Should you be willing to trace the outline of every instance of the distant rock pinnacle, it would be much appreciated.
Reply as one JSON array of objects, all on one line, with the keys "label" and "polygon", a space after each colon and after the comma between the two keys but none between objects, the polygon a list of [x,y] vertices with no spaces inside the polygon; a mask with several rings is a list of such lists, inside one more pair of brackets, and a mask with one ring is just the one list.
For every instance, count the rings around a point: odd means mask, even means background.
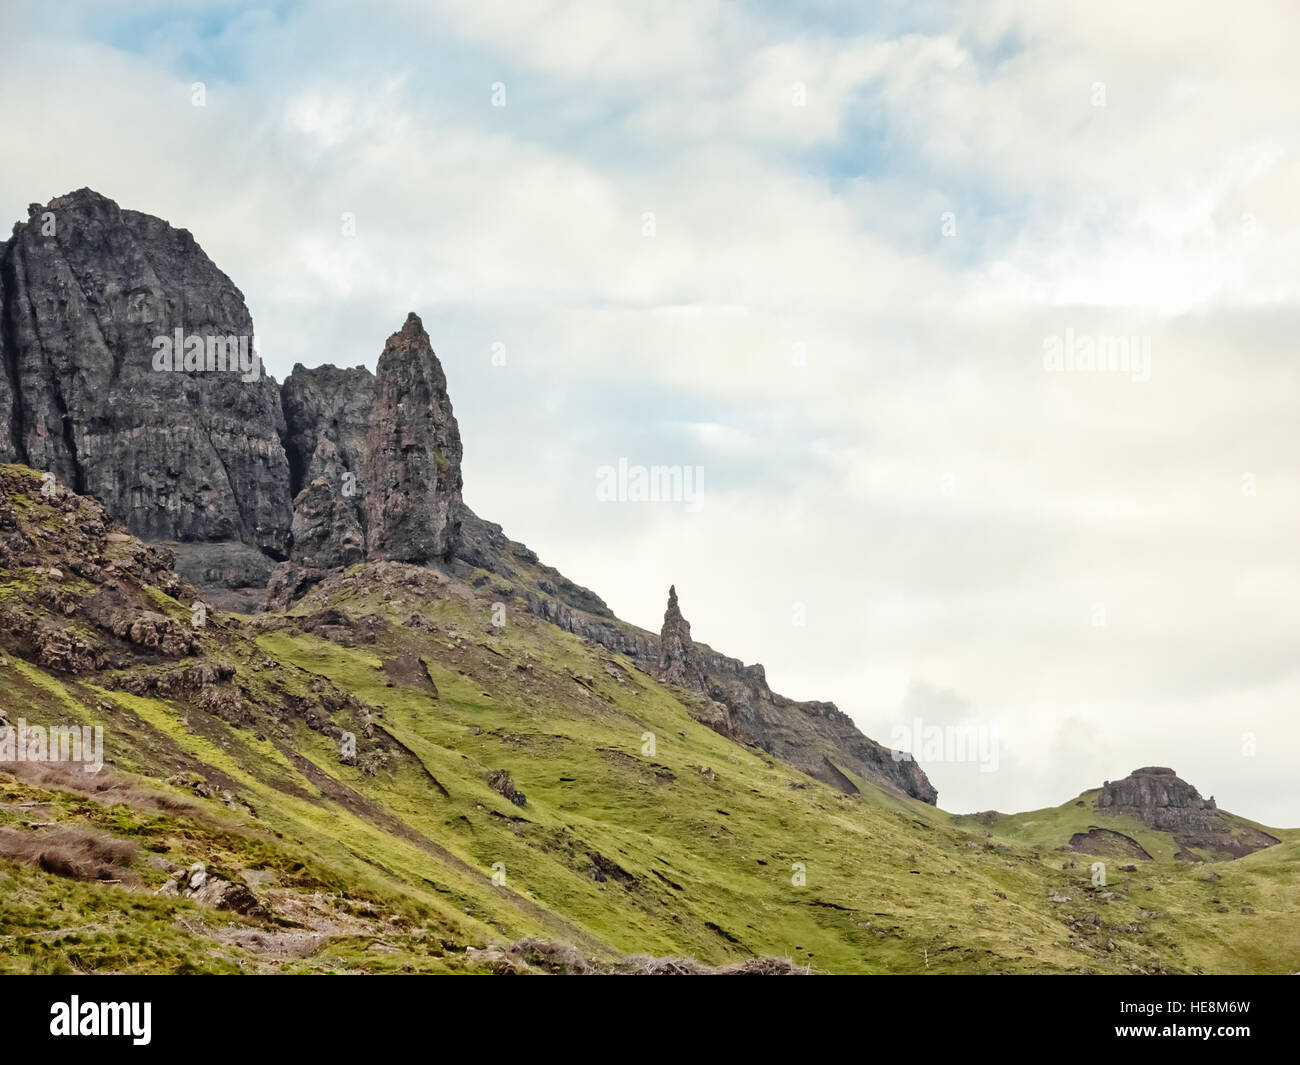
[{"label": "distant rock pinnacle", "polygon": [[690,633],[690,626],[681,613],[674,586],[670,586],[668,602],[660,637],[660,649],[658,675],[659,680],[697,691],[707,691],[708,686],[704,671],[695,652]]},{"label": "distant rock pinnacle", "polygon": [[[844,771],[885,784],[932,805],[937,802],[937,792],[919,765],[910,758],[896,758],[890,750],[861,734],[850,718],[830,702],[796,702],[770,691],[762,665],[745,665],[692,640],[690,625],[681,614],[674,585],[671,589],[657,648],[658,680],[706,695],[708,706],[697,711],[697,719],[725,735],[756,746],[795,765],[832,786],[852,795],[859,790]],[[597,627],[589,633],[593,639],[602,640],[603,631]]]}]

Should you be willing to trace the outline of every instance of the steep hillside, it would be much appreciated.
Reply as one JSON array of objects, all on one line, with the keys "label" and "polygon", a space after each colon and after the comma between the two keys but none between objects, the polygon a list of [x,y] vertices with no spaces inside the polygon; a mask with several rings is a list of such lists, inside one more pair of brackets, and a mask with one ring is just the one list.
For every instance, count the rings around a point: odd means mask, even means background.
[{"label": "steep hillside", "polygon": [[[419,317],[412,313],[384,345],[376,370],[296,367],[282,387],[263,375],[244,295],[203,252],[189,232],[119,205],[88,188],[31,207],[0,254],[0,459],[21,462],[104,504],[108,515],[136,535],[164,545],[179,572],[216,609],[254,612],[267,601],[286,607],[343,566],[386,559],[431,566],[459,576],[519,578],[526,609],[653,666],[660,658],[657,638],[618,621],[596,595],[571,583],[466,508],[462,499],[462,445],[445,374]],[[708,698],[707,720],[726,734],[751,743],[844,791],[854,789],[846,769],[932,803],[937,795],[922,770],[864,736],[832,703],[792,701],[770,691],[762,669],[698,646],[690,686]]]},{"label": "steep hillside", "polygon": [[[0,966],[9,971],[571,971],[675,967],[637,957],[687,957],[719,967],[766,956],[824,972],[1290,972],[1300,968],[1296,834],[1267,829],[1282,842],[1233,861],[1187,862],[1172,834],[1085,803],[1035,815],[955,817],[841,765],[852,792],[830,786],[709,723],[709,694],[659,679],[659,664],[549,622],[529,608],[539,564],[521,555],[515,577],[465,563],[443,569],[397,561],[364,561],[322,577],[284,609],[247,616],[194,610],[197,592],[171,570],[167,554],[116,527],[100,506],[22,466],[0,466],[0,706],[33,757],[41,730],[66,725],[102,726],[105,769],[37,759],[0,764]],[[1107,883],[1094,886],[1090,852],[1057,850],[1099,825],[1134,838],[1151,859],[1124,861],[1106,853]]]}]

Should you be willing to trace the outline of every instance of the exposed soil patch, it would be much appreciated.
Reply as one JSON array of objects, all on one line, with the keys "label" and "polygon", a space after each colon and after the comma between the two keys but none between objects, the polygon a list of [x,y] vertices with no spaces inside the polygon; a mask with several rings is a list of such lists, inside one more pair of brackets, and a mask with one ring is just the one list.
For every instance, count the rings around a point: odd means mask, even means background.
[{"label": "exposed soil patch", "polygon": [[714,932],[728,942],[739,945],[743,945],[740,940],[713,922],[705,922],[705,927]]},{"label": "exposed soil patch", "polygon": [[1151,861],[1152,857],[1137,841],[1126,835],[1109,829],[1093,827],[1086,833],[1077,833],[1072,836],[1068,845],[1069,849],[1088,854]]},{"label": "exposed soil patch", "polygon": [[658,957],[636,955],[607,964],[587,957],[569,945],[525,938],[507,947],[492,946],[482,949],[468,948],[467,953],[471,961],[484,966],[495,975],[537,972],[566,975],[810,975],[811,967],[794,963],[789,958],[753,958],[722,967],[711,967],[689,957]]},{"label": "exposed soil patch", "polygon": [[166,813],[182,813],[188,816],[201,816],[203,812],[197,805],[167,793],[150,789],[109,766],[102,767],[98,773],[88,774],[80,764],[58,762],[10,762],[5,765],[4,772],[31,785],[63,791],[91,798],[106,805],[121,803],[137,809]]},{"label": "exposed soil patch", "polygon": [[[1217,857],[1239,858],[1259,850],[1276,845],[1282,841],[1273,836],[1249,825],[1225,823],[1221,831],[1191,832],[1178,832],[1174,834],[1175,841],[1184,849],[1193,848],[1205,851]],[[1199,860],[1191,855],[1184,855],[1189,860]]]},{"label": "exposed soil patch", "polygon": [[395,684],[420,691],[436,699],[439,698],[439,691],[430,674],[427,664],[423,658],[414,653],[404,652],[394,658],[383,662],[383,669]]},{"label": "exposed soil patch", "polygon": [[272,931],[253,927],[234,925],[211,929],[201,925],[198,930],[219,942],[273,959],[303,959],[314,956],[329,938],[348,936],[384,936],[394,934],[398,931],[386,922],[343,912],[330,897],[320,893],[308,894],[284,889],[273,889],[265,893],[265,901],[276,917],[297,927]]}]

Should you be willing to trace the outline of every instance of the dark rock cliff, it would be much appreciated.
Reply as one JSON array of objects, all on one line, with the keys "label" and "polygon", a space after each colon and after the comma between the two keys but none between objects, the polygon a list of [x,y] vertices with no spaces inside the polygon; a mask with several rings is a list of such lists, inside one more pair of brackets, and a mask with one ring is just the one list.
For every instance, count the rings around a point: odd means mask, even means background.
[{"label": "dark rock cliff", "polygon": [[169,543],[178,573],[217,608],[252,611],[265,601],[286,606],[331,572],[368,559],[435,565],[463,576],[478,568],[516,582],[532,613],[640,662],[643,669],[702,697],[701,720],[849,792],[855,788],[843,771],[878,781],[933,804],[936,793],[920,768],[867,738],[832,703],[798,703],[771,692],[761,666],[744,664],[694,642],[672,595],[661,637],[619,621],[599,597],[538,562],[537,555],[470,511],[462,502],[462,447],[444,373],[419,318],[413,313],[384,346],[375,375],[364,368],[296,367],[280,388],[253,358],[253,325],[242,294],[199,248],[190,233],[83,189],[38,206],[0,247],[0,457],[53,474],[61,484],[100,501],[107,513],[143,539]]},{"label": "dark rock cliff", "polygon": [[366,560],[390,560],[417,563],[446,563],[458,548],[462,521],[461,476],[462,447],[443,372],[420,318],[412,312],[400,331],[389,337],[374,376],[362,366],[348,371],[329,366],[309,370],[297,365],[282,389],[286,449],[294,492],[291,561],[273,576],[271,598],[283,606],[332,570]]},{"label": "dark rock cliff", "polygon": [[[288,556],[289,471],[280,437],[282,423],[277,385],[259,374],[253,355],[253,326],[241,292],[201,251],[190,234],[84,189],[29,209],[29,221],[16,225],[0,256],[4,377],[0,455],[51,474],[78,493],[93,495],[136,533],[151,540],[242,541],[276,559]],[[161,344],[173,345],[178,333],[192,343],[193,371],[156,368]],[[207,370],[209,352],[212,365],[235,363],[233,369]]]},{"label": "dark rock cliff", "polygon": [[371,557],[423,562],[448,558],[459,539],[461,445],[443,373],[418,316],[412,315],[385,347],[377,371],[297,368],[282,388],[263,374],[256,358],[253,325],[242,294],[199,248],[190,233],[84,189],[32,208],[0,250],[0,459],[27,464],[102,502],[110,513],[143,539],[175,543],[178,569],[197,584],[225,589],[264,589],[275,563],[291,559],[297,573],[311,575]]},{"label": "dark rock cliff", "polygon": [[342,370],[330,365],[309,370],[297,364],[281,389],[281,401],[286,423],[285,446],[290,470],[294,504],[292,532],[292,557],[305,567],[327,568],[350,565],[366,557],[366,515],[363,491],[368,482],[366,460],[370,422],[375,394],[375,377],[364,367]]}]

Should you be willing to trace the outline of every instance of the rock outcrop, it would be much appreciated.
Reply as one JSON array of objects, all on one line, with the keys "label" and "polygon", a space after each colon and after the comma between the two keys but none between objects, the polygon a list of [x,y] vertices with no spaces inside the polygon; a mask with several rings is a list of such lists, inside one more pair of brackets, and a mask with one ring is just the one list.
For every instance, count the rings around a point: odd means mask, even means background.
[{"label": "rock outcrop", "polygon": [[348,371],[329,366],[309,370],[297,365],[281,391],[286,428],[285,443],[294,491],[291,562],[273,575],[270,598],[284,606],[332,571],[367,559],[446,564],[459,546],[463,515],[460,435],[447,391],[446,378],[419,317],[412,312],[401,330],[389,337],[374,376],[362,366]]},{"label": "rock outcrop", "polygon": [[[920,768],[868,739],[832,703],[798,703],[771,692],[762,670],[695,644],[672,591],[663,631],[659,637],[618,620],[598,596],[540,563],[535,554],[471,512],[462,502],[462,447],[444,372],[415,313],[386,342],[376,370],[295,367],[281,389],[254,359],[253,324],[241,293],[198,247],[190,233],[83,189],[31,209],[0,249],[0,459],[11,460],[54,476],[56,483],[100,501],[107,515],[143,539],[163,543],[179,574],[217,609],[252,611],[264,601],[285,607],[337,569],[371,559],[431,565],[463,577],[482,569],[514,582],[533,614],[641,662],[646,671],[701,696],[699,718],[727,735],[761,748],[848,792],[855,788],[847,774],[879,781],[930,803],[936,795]],[[97,651],[39,630],[28,636],[69,669],[98,668]],[[180,638],[151,618],[135,619],[115,637],[170,652]]]},{"label": "rock outcrop", "polygon": [[446,379],[419,318],[412,312],[400,331],[390,336],[378,363],[376,390],[366,454],[368,482],[365,493],[369,557],[417,563],[450,557],[457,544],[460,526],[462,445],[447,390]]},{"label": "rock outcrop", "polygon": [[733,738],[755,745],[850,795],[859,791],[844,771],[890,786],[930,804],[937,804],[937,792],[917,763],[909,757],[903,757],[862,735],[849,717],[828,701],[797,702],[770,691],[762,665],[747,665],[694,643],[673,587],[669,589],[668,604],[657,649],[659,680],[702,693],[726,711],[720,715],[711,713],[700,719]]},{"label": "rock outcrop", "polygon": [[294,496],[292,558],[305,567],[330,568],[349,565],[366,558],[366,528],[367,446],[376,391],[375,377],[366,368],[341,369],[331,366],[309,369],[297,364],[281,389],[281,400],[286,426],[285,444]]},{"label": "rock outcrop", "polygon": [[32,208],[0,250],[0,461],[20,462],[102,502],[113,517],[142,538],[174,545],[179,570],[225,608],[251,609],[279,562],[293,561],[278,583],[293,594],[332,569],[370,558],[424,563],[448,560],[458,545],[461,520],[461,444],[443,373],[419,318],[413,314],[383,348],[377,376],[365,369],[295,368],[282,388],[260,371],[250,314],[241,293],[198,247],[191,234],[84,189]]},{"label": "rock outcrop", "polygon": [[274,558],[288,557],[289,473],[282,444],[279,393],[274,382],[262,376],[254,352],[253,325],[240,290],[206,256],[189,233],[150,216],[126,210],[91,190],[83,189],[32,208],[0,252],[0,311],[5,387],[0,392],[0,456],[49,473],[78,493],[93,495],[134,532],[153,541],[244,541]]},{"label": "rock outcrop", "polygon": [[1209,829],[1216,806],[1214,799],[1203,799],[1195,787],[1179,778],[1173,769],[1164,767],[1145,767],[1136,770],[1122,781],[1105,781],[1098,799],[1098,807],[1119,814],[1131,814],[1151,827],[1163,831]]},{"label": "rock outcrop", "polygon": [[1181,857],[1199,861],[1201,853],[1210,857],[1238,857],[1278,843],[1278,839],[1248,823],[1219,811],[1214,798],[1204,799],[1195,787],[1178,777],[1172,768],[1151,766],[1137,769],[1120,781],[1105,781],[1097,799],[1098,810],[1114,814],[1132,816],[1151,828],[1170,833],[1183,850]]},{"label": "rock outcrop", "polygon": [[192,899],[198,905],[212,909],[230,911],[251,917],[266,918],[271,915],[246,885],[210,875],[201,863],[195,863],[190,868],[174,870],[168,881],[153,894],[168,897],[180,896]]},{"label": "rock outcrop", "polygon": [[668,602],[660,635],[658,679],[667,683],[706,692],[708,687],[703,668],[696,655],[690,632],[690,626],[680,612],[675,586],[670,586]]}]

